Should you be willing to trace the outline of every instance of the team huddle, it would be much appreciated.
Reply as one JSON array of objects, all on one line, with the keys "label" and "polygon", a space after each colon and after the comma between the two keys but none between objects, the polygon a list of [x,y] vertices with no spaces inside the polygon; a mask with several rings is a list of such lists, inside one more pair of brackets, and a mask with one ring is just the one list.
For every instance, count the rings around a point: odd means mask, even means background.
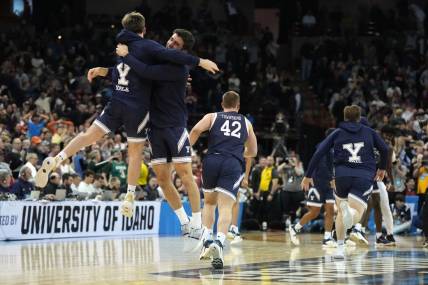
[{"label": "team huddle", "polygon": [[[195,125],[189,134],[187,130],[187,113],[185,101],[186,87],[189,75],[189,69],[198,66],[212,73],[218,72],[217,64],[188,54],[195,42],[193,35],[187,30],[175,29],[165,47],[154,41],[145,39],[145,19],[140,13],[132,12],[125,15],[122,20],[123,29],[117,36],[117,64],[111,68],[96,67],[89,70],[87,75],[90,82],[97,77],[109,77],[113,84],[113,96],[103,111],[88,129],[74,138],[57,156],[46,158],[36,177],[36,187],[44,187],[51,173],[66,159],[105,136],[123,127],[127,135],[129,160],[127,192],[120,212],[130,218],[133,214],[135,193],[145,141],[149,140],[151,147],[151,164],[165,197],[180,221],[182,234],[200,240],[200,260],[211,260],[213,268],[224,268],[223,249],[231,225],[237,234],[236,221],[232,221],[232,210],[236,205],[238,191],[242,181],[247,182],[251,165],[251,158],[257,156],[257,140],[251,124],[243,115],[239,114],[240,95],[232,91],[224,93],[222,101],[223,112],[207,114]],[[395,242],[392,233],[392,214],[383,205],[388,205],[385,185],[383,181],[389,160],[388,147],[382,138],[362,120],[359,107],[349,106],[344,109],[345,121],[336,129],[328,130],[326,138],[318,147],[311,161],[301,186],[308,194],[308,212],[298,223],[289,227],[291,242],[299,244],[298,234],[303,226],[318,215],[323,204],[325,211],[325,230],[323,246],[337,248],[336,258],[344,258],[344,245],[354,242],[368,243],[363,231],[367,224],[367,203],[371,195],[373,201],[381,204],[382,213],[387,227],[387,236],[378,236],[379,241],[386,244]],[[204,206],[201,214],[199,189],[192,174],[191,159],[191,148],[201,133],[208,131],[208,150],[203,161],[203,178]],[[185,212],[178,192],[171,179],[171,173],[175,170],[188,192],[192,213],[190,218]],[[212,234],[217,206],[219,215],[216,235]],[[333,236],[334,203],[338,209],[335,224],[336,240]],[[378,170],[375,149],[379,152]],[[347,230],[351,241],[345,242]]]}]

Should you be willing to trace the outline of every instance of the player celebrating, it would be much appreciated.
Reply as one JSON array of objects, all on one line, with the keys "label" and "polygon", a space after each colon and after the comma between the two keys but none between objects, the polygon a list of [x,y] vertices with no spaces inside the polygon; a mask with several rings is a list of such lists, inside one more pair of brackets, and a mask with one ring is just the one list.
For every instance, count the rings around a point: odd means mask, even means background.
[{"label": "player celebrating", "polygon": [[[192,172],[190,147],[187,129],[187,109],[185,101],[186,87],[189,71],[186,66],[172,64],[160,65],[147,65],[128,53],[127,45],[118,45],[117,54],[123,58],[123,62],[135,70],[142,79],[161,80],[154,83],[153,92],[150,108],[151,116],[149,138],[152,149],[152,156],[151,163],[159,184],[163,191],[168,202],[175,212],[180,221],[183,235],[190,234],[190,237],[199,238],[201,229],[200,194]],[[167,48],[173,48],[181,50],[190,51],[194,44],[195,40],[191,32],[183,29],[175,29],[167,44]],[[172,181],[171,173],[174,168],[188,192],[190,202],[192,209],[192,218],[190,222],[184,210],[179,194]]]},{"label": "player celebrating", "polygon": [[[203,245],[201,252],[200,259],[212,259],[212,266],[217,269],[223,268],[224,261],[223,256],[223,249],[225,242],[227,232],[232,219],[232,208],[236,200],[237,194],[241,181],[244,177],[244,157],[254,157],[257,153],[257,140],[250,122],[242,115],[238,113],[240,105],[240,97],[236,92],[228,91],[223,95],[222,104],[223,112],[207,114],[195,125],[190,134],[190,144],[194,144],[202,132],[209,131],[208,146],[207,154],[203,161],[203,187],[204,195],[203,222],[204,228],[201,240]],[[218,205],[219,214],[216,239],[213,241],[213,229],[215,210]]]},{"label": "player celebrating", "polygon": [[[335,258],[344,259],[344,240],[346,231],[359,222],[367,206],[367,201],[370,196],[372,189],[373,179],[380,181],[384,178],[387,160],[388,148],[382,138],[372,129],[360,123],[361,115],[361,111],[360,107],[355,105],[345,107],[344,112],[344,116],[345,122],[341,123],[338,129],[331,134],[322,142],[309,163],[308,169],[305,177],[302,181],[302,188],[307,191],[313,183],[313,177],[317,166],[322,157],[328,153],[332,147],[334,151],[335,173],[335,181],[336,187],[335,191],[336,201],[338,208],[338,214],[336,218],[337,248]],[[380,153],[380,159],[379,168],[376,173],[376,161],[374,151],[375,147]]]},{"label": "player celebrating", "polygon": [[[78,135],[55,157],[49,157],[44,160],[42,165],[35,178],[37,188],[46,186],[49,173],[82,148],[88,146],[102,138],[105,134],[113,132],[123,125],[127,133],[128,141],[129,166],[128,171],[128,192],[125,198],[126,201],[122,208],[122,212],[129,217],[132,216],[134,195],[140,168],[141,158],[145,137],[145,129],[149,118],[148,111],[152,89],[152,82],[148,80],[141,80],[135,71],[121,61],[113,68],[94,68],[88,71],[88,81],[98,76],[111,76],[114,87],[112,99],[87,131]],[[117,35],[117,40],[128,44],[131,52],[140,60],[147,63],[155,63],[159,61],[167,61],[179,64],[194,66],[198,65],[211,72],[219,70],[213,62],[195,57],[174,49],[168,49],[153,41],[144,39],[145,27],[145,19],[140,13],[132,12],[125,15],[122,20],[123,30]]]},{"label": "player celebrating", "polygon": [[[299,240],[297,236],[303,226],[312,220],[318,217],[321,207],[324,205],[325,212],[324,223],[325,230],[323,242],[323,247],[336,247],[336,243],[332,236],[334,209],[334,204],[335,202],[333,192],[333,153],[331,149],[321,160],[318,166],[316,167],[314,177],[314,187],[309,188],[307,206],[309,207],[309,211],[305,214],[297,224],[289,226],[289,231],[291,242],[296,245],[299,245]],[[332,133],[335,129],[330,129],[326,131],[326,136]]]}]

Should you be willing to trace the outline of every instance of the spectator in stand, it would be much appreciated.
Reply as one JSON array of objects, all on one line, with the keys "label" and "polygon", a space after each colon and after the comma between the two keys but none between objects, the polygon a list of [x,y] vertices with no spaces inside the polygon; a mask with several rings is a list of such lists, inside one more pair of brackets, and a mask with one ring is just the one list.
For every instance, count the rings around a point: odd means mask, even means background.
[{"label": "spectator in stand", "polygon": [[87,170],[84,172],[84,176],[83,181],[81,181],[77,190],[78,193],[81,194],[86,194],[87,197],[89,197],[95,193],[96,193],[96,191],[93,184],[94,182],[95,174],[94,172],[90,170]]},{"label": "spectator in stand", "polygon": [[113,198],[116,199],[121,199],[121,183],[119,178],[117,177],[111,177],[109,181],[108,189],[112,191],[113,191]]},{"label": "spectator in stand", "polygon": [[138,185],[142,188],[144,188],[147,184],[147,183],[149,176],[149,170],[148,165],[146,161],[148,161],[148,160],[145,155],[144,158],[141,163],[140,171],[140,175],[138,181]]},{"label": "spectator in stand", "polygon": [[149,182],[143,190],[145,193],[145,200],[152,201],[154,201],[160,198],[160,196],[158,188],[157,178],[155,177],[150,177]]},{"label": "spectator in stand", "polygon": [[38,155],[34,153],[27,153],[26,160],[27,161],[25,165],[22,167],[28,167],[31,171],[31,180],[29,181],[33,182],[37,171],[36,167],[38,162]]},{"label": "spectator in stand", "polygon": [[80,185],[81,181],[81,177],[77,174],[73,174],[71,175],[72,179],[72,184],[70,186],[71,189],[73,194],[77,194],[79,185]]},{"label": "spectator in stand", "polygon": [[400,193],[404,191],[406,187],[405,183],[408,170],[405,166],[400,163],[402,162],[398,159],[393,162],[392,172],[394,180],[394,191],[396,192],[400,192]]},{"label": "spectator in stand", "polygon": [[51,200],[55,200],[56,190],[59,189],[59,188],[61,181],[60,175],[57,173],[55,172],[50,175],[48,184],[47,185],[43,190],[43,195],[45,199]]},{"label": "spectator in stand", "polygon": [[23,116],[24,123],[25,122],[28,126],[28,136],[30,139],[34,136],[40,136],[42,132],[42,129],[45,127],[46,123],[49,119],[48,115],[34,113],[33,111]]},{"label": "spectator in stand", "polygon": [[416,196],[415,180],[412,178],[408,179],[407,180],[405,186],[404,194],[407,196]]},{"label": "spectator in stand", "polygon": [[6,151],[5,158],[5,162],[9,165],[11,169],[14,174],[16,173],[15,177],[17,177],[18,172],[18,168],[23,164],[23,157],[24,153],[22,149],[22,143],[21,139],[17,138],[15,138],[12,143],[12,147],[10,151]]},{"label": "spectator in stand", "polygon": [[405,204],[404,196],[402,194],[398,194],[395,198],[395,204],[391,204],[391,210],[393,215],[394,223],[393,234],[396,234],[405,233],[409,231],[411,227],[412,221],[410,208]]},{"label": "spectator in stand", "polygon": [[75,172],[69,158],[65,160],[59,167],[60,172],[62,175],[67,173],[70,174],[74,174]]},{"label": "spectator in stand", "polygon": [[422,203],[423,203],[428,186],[428,156],[422,157],[424,156],[419,155],[414,166],[414,169],[413,176],[417,182],[417,194],[419,198],[418,212],[420,212],[422,208]]},{"label": "spectator in stand", "polygon": [[180,177],[176,175],[174,181],[174,185],[178,192],[180,196],[182,201],[187,201],[188,197],[187,196],[187,192],[184,186]]},{"label": "spectator in stand", "polygon": [[107,164],[103,170],[104,172],[109,174],[110,177],[118,177],[121,181],[121,185],[127,185],[127,165],[123,159],[123,155],[122,151],[115,149],[114,149],[113,153],[113,157],[111,161]]},{"label": "spectator in stand", "polygon": [[74,191],[72,190],[73,180],[73,176],[69,173],[64,173],[62,176],[62,184],[64,189],[66,189],[66,197],[71,197]]},{"label": "spectator in stand", "polygon": [[10,187],[12,179],[12,176],[10,171],[6,169],[0,169],[0,193],[10,193]]},{"label": "spectator in stand", "polygon": [[27,198],[34,189],[34,184],[31,182],[32,178],[32,172],[30,168],[25,166],[23,166],[20,171],[19,173],[19,177],[14,183],[11,188],[11,192],[17,196],[17,199],[22,200],[26,198]]},{"label": "spectator in stand", "polygon": [[95,191],[94,192],[98,194],[103,193],[101,192],[107,188],[107,187],[105,179],[103,175],[95,174],[93,185]]}]

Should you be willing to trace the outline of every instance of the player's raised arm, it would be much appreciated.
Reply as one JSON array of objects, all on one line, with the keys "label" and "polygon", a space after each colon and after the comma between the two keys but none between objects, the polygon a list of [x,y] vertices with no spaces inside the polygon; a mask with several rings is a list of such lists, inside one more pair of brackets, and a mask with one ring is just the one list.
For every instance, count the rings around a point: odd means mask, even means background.
[{"label": "player's raised arm", "polygon": [[198,139],[201,134],[202,133],[210,129],[212,121],[213,114],[212,113],[208,113],[210,114],[205,115],[192,129],[189,135],[190,145],[193,146],[194,144]]}]

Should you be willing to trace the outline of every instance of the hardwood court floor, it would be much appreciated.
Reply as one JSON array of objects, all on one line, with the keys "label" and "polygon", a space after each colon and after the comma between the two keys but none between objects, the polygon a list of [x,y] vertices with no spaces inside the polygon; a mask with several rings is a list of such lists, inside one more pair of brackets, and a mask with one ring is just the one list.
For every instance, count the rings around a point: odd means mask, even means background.
[{"label": "hardwood court floor", "polygon": [[267,284],[428,284],[428,251],[421,248],[422,239],[414,237],[399,237],[397,247],[391,248],[376,249],[373,245],[369,247],[358,247],[347,251],[349,255],[346,261],[338,262],[331,259],[332,251],[323,250],[320,244],[321,235],[301,234],[301,245],[297,247],[292,246],[284,232],[263,233],[259,232],[244,233],[245,240],[240,244],[228,246],[225,255],[225,270],[212,270],[209,262],[200,262],[197,258],[199,251],[191,252],[197,241],[176,237],[139,236],[99,239],[83,239],[43,240],[12,242],[0,242],[0,285],[11,284],[71,284],[75,285],[90,284]]}]

